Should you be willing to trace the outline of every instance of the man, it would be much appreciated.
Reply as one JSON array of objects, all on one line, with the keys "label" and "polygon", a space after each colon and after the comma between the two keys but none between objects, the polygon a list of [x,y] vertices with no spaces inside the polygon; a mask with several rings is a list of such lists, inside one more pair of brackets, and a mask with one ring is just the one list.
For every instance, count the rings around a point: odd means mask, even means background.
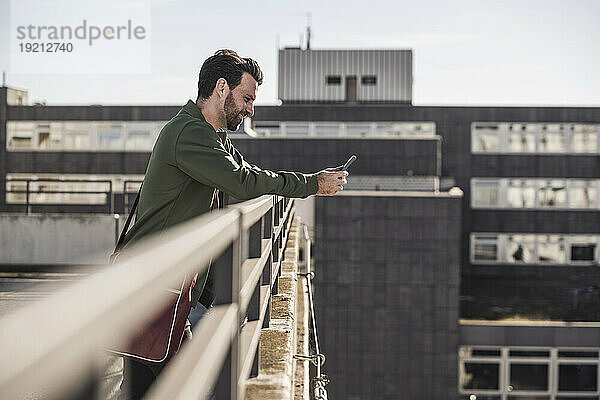
[{"label": "man", "polygon": [[[219,50],[205,61],[199,73],[197,102],[190,101],[162,128],[151,155],[142,187],[135,223],[124,239],[122,249],[149,235],[158,233],[180,223],[210,211],[220,199],[223,206],[227,204],[230,195],[240,200],[246,200],[266,194],[303,198],[313,195],[333,195],[343,189],[348,173],[335,168],[329,168],[314,174],[306,174],[295,172],[274,172],[262,169],[245,161],[227,136],[225,129],[237,130],[244,117],[253,115],[257,89],[263,79],[262,71],[254,59],[239,57],[233,50]],[[162,368],[149,367],[127,359],[125,365],[122,399],[141,398],[152,383]],[[210,307],[215,297],[210,270],[197,278],[192,297],[192,306],[198,302],[206,308]]]}]

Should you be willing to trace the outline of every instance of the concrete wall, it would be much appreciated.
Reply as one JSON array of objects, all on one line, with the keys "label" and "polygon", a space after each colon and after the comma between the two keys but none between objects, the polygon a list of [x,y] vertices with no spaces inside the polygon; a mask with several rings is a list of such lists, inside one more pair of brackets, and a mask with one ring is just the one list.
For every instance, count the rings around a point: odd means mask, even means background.
[{"label": "concrete wall", "polygon": [[328,387],[332,399],[377,399],[444,400],[456,398],[460,262],[461,196],[390,192],[344,192],[336,197],[316,199],[315,266],[315,302],[321,349],[327,357],[325,372],[333,381]]},{"label": "concrete wall", "polygon": [[114,248],[115,242],[115,226],[117,222],[112,215],[89,215],[43,214],[33,215],[1,214],[0,219],[0,264],[95,264],[106,263]]}]

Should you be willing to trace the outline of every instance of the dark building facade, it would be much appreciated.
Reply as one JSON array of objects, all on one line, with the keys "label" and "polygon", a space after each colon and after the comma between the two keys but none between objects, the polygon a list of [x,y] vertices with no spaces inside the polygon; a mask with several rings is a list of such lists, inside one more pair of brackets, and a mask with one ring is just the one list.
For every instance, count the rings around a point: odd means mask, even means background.
[{"label": "dark building facade", "polygon": [[321,348],[327,353],[326,371],[333,381],[329,386],[330,397],[342,399],[450,399],[456,396],[458,329],[458,299],[460,275],[460,256],[461,194],[421,192],[349,191],[333,198],[318,198],[316,202],[315,261],[317,270],[315,297]]}]

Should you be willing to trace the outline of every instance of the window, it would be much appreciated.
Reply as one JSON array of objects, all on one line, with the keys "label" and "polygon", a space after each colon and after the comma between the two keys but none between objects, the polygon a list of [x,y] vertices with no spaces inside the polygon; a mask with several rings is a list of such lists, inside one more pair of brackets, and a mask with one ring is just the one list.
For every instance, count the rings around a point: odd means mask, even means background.
[{"label": "window", "polygon": [[7,125],[8,138],[7,143],[7,150],[11,151],[38,150],[46,151],[50,150],[87,151],[107,150],[112,151],[151,151],[154,142],[164,122],[148,121],[48,121],[9,121]]},{"label": "window", "polygon": [[548,373],[549,367],[548,363],[541,364],[511,363],[510,366],[510,377],[509,384],[511,388],[511,391],[539,391],[546,392],[548,389],[549,380],[548,379]]},{"label": "window", "polygon": [[123,135],[122,128],[120,124],[103,124],[98,127],[97,135],[98,139],[98,145],[101,149],[105,149],[116,150],[122,149],[123,145]]},{"label": "window", "polygon": [[546,181],[541,181],[541,184],[539,188],[539,205],[542,207],[548,207],[565,208],[567,204],[566,201],[567,192],[565,180],[550,180]]},{"label": "window", "polygon": [[550,124],[545,126],[543,130],[540,132],[539,147],[539,152],[544,153],[563,153],[567,151],[566,143],[566,139],[565,132],[561,131],[561,126],[556,124]]},{"label": "window", "polygon": [[321,136],[338,136],[340,132],[340,125],[335,123],[318,123],[316,124],[315,125],[315,131],[316,135]]},{"label": "window", "polygon": [[569,240],[571,245],[570,249],[570,258],[573,263],[588,263],[592,262],[597,259],[596,252],[597,244],[594,236],[576,235],[569,238]]},{"label": "window", "polygon": [[478,235],[473,238],[473,261],[496,261],[497,259],[498,248],[497,245],[497,236],[495,235],[488,236],[484,235]]},{"label": "window", "polygon": [[505,260],[509,263],[533,263],[535,260],[535,235],[510,235],[505,243]]},{"label": "window", "polygon": [[598,377],[598,366],[590,364],[559,364],[558,372],[559,370],[558,387],[559,391],[577,391],[596,392],[598,389],[597,375]]},{"label": "window", "polygon": [[569,183],[569,207],[572,208],[582,209],[595,208],[597,201],[597,182],[590,180],[580,180],[572,179]]},{"label": "window", "polygon": [[327,85],[341,85],[341,76],[337,75],[330,75],[326,77],[327,81]]},{"label": "window", "polygon": [[487,233],[472,233],[471,238],[471,262],[475,264],[495,264],[504,263],[517,264],[521,263],[532,264],[577,265],[587,265],[596,264],[598,259],[597,249],[600,236],[596,235],[535,234]]},{"label": "window", "polygon": [[499,363],[480,363],[470,362],[464,364],[464,374],[465,378],[462,383],[462,390],[471,389],[480,389],[484,390],[495,389],[499,389]]},{"label": "window", "polygon": [[482,347],[460,346],[459,351],[459,391],[463,399],[503,399],[517,399],[521,400],[538,399],[597,399],[600,394],[598,383],[599,360],[597,349],[544,348],[505,347]]},{"label": "window", "polygon": [[472,153],[544,153],[549,154],[558,153],[581,154],[598,154],[599,150],[598,142],[600,134],[600,124],[559,123],[474,122],[471,127]]},{"label": "window", "polygon": [[272,136],[270,135],[276,136],[281,134],[279,122],[261,122],[261,123],[257,123],[253,125],[253,129],[259,134],[265,136]]},{"label": "window", "polygon": [[508,136],[508,142],[509,152],[520,153],[530,153],[535,152],[535,133],[530,132],[526,130],[526,124],[511,124]]},{"label": "window", "polygon": [[572,153],[598,153],[598,128],[596,125],[588,124],[575,124],[572,128],[571,142],[570,145]]},{"label": "window", "polygon": [[346,135],[349,136],[366,136],[370,134],[371,132],[371,124],[365,123],[347,123],[346,126]]},{"label": "window", "polygon": [[267,136],[279,135],[284,136],[289,135],[332,136],[366,136],[370,135],[385,136],[431,136],[435,135],[436,129],[434,122],[409,122],[405,121],[397,122],[349,122],[327,121],[312,122],[304,121],[272,122],[254,122],[254,128],[256,132],[262,135]]},{"label": "window", "polygon": [[308,135],[309,133],[309,124],[304,122],[289,122],[283,124],[285,128],[285,131],[287,135]]},{"label": "window", "polygon": [[376,85],[377,79],[378,78],[374,75],[363,75],[361,78],[361,84],[364,85]]},{"label": "window", "polygon": [[89,127],[84,126],[81,124],[65,124],[64,137],[63,148],[70,150],[87,150],[91,149],[91,137]]},{"label": "window", "polygon": [[598,187],[600,180],[584,179],[555,179],[533,178],[471,178],[471,208],[507,208],[530,209],[544,209],[548,208],[559,209],[569,209],[596,210],[600,209],[600,199],[598,199]]},{"label": "window", "polygon": [[151,151],[155,140],[157,137],[161,127],[155,122],[129,122],[124,125],[127,132],[126,147],[127,150],[138,151]]},{"label": "window", "polygon": [[6,127],[7,125],[7,149],[28,149],[32,148],[33,144],[33,138],[35,129],[36,126],[34,122],[22,122],[8,121]]},{"label": "window", "polygon": [[535,181],[523,179],[512,179],[508,181],[506,194],[507,198],[507,206],[514,208],[533,208],[535,205]]},{"label": "window", "polygon": [[538,235],[537,240],[537,245],[538,259],[540,263],[545,263],[564,264],[566,261],[566,250],[563,237],[559,235]]},{"label": "window", "polygon": [[497,132],[489,131],[484,132],[477,132],[472,135],[472,148],[473,152],[497,152],[501,150],[500,141],[500,137]]},{"label": "window", "polygon": [[471,203],[473,207],[482,207],[499,206],[499,185],[494,181],[489,182],[483,181],[477,181],[472,184],[471,192],[472,196]]}]

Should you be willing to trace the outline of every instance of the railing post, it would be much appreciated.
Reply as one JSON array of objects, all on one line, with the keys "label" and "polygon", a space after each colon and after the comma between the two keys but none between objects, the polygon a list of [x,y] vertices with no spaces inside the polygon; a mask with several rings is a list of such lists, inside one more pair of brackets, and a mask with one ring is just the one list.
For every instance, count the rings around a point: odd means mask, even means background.
[{"label": "railing post", "polygon": [[[262,226],[263,224],[263,239],[269,239],[273,246],[273,237],[275,222],[275,204],[274,202],[271,208],[263,217]],[[271,253],[262,274],[261,285],[268,285],[270,290],[272,277],[273,263],[273,252],[271,249]],[[264,328],[268,328],[270,323],[271,303],[269,299],[262,326]]]},{"label": "railing post", "polygon": [[[248,258],[260,258],[262,251],[262,241],[263,237],[262,228],[263,219],[262,218],[254,224],[249,230],[248,235]],[[248,320],[253,321],[258,320],[260,316],[260,289],[261,283],[259,280],[250,300],[247,311]]]},{"label": "railing post", "polygon": [[[239,304],[240,280],[240,275],[242,259],[243,227],[241,213],[238,216],[238,236],[226,251],[211,268],[216,268],[215,273],[216,298],[214,304]],[[215,394],[217,399],[228,399],[237,400],[238,388],[239,364],[239,347],[240,325],[241,312],[238,309],[238,317],[235,321],[234,333],[231,342],[231,347],[215,386]]]},{"label": "railing post", "polygon": [[112,184],[112,180],[110,180],[109,183],[109,201],[110,201],[109,205],[110,209],[109,212],[110,214],[114,214],[114,194]]},{"label": "railing post", "polygon": [[26,182],[26,213],[29,214],[30,214],[30,205],[29,201],[30,195],[30,181],[29,178]]}]

